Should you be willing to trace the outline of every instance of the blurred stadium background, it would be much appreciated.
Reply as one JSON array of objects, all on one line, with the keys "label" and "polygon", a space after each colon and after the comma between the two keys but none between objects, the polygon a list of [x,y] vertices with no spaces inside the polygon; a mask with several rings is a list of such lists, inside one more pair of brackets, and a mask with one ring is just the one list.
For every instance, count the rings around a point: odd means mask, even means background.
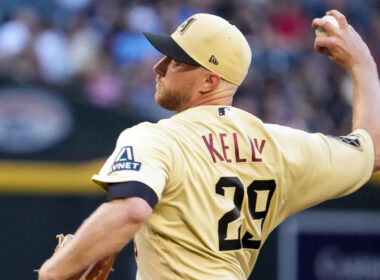
[{"label": "blurred stadium background", "polygon": [[[351,130],[351,81],[346,73],[313,50],[314,34],[310,26],[313,17],[320,17],[331,7],[342,11],[368,44],[378,64],[380,60],[380,1],[376,0],[234,0],[191,0],[185,1],[163,0],[138,1],[116,0],[0,0],[0,220],[2,224],[0,234],[0,263],[1,279],[37,279],[35,270],[53,252],[56,234],[73,232],[80,224],[104,199],[104,194],[90,179],[112,151],[118,135],[123,129],[142,121],[154,121],[172,114],[155,105],[153,100],[154,78],[152,67],[160,56],[141,35],[142,31],[170,33],[185,19],[194,13],[205,12],[217,14],[230,20],[246,34],[253,51],[252,68],[234,101],[234,105],[255,114],[266,122],[277,123],[313,132],[317,131],[332,135],[345,135]],[[339,264],[328,258],[337,255],[335,250],[318,253],[318,248],[303,248],[301,243],[326,245],[317,237],[309,236],[299,241],[298,249],[287,255],[288,242],[295,242],[297,233],[311,231],[302,218],[296,217],[285,226],[286,230],[276,230],[265,244],[251,279],[323,280],[332,279],[380,279],[380,222],[377,215],[380,211],[380,175],[376,174],[367,186],[351,196],[324,204],[309,212],[322,211],[320,217],[331,217],[326,228],[325,219],[319,220],[312,215],[314,231],[327,238],[326,244],[339,249]],[[110,279],[134,279],[135,269],[132,247],[130,243],[118,258]],[[308,261],[308,271],[288,272],[283,266],[285,260],[296,255]],[[349,238],[341,232],[332,236],[332,227],[342,221],[339,210],[345,210],[345,225],[352,224]],[[324,267],[335,269],[336,273],[316,273]],[[349,274],[344,268],[351,263],[353,268]],[[304,264],[297,258],[298,267]]]}]

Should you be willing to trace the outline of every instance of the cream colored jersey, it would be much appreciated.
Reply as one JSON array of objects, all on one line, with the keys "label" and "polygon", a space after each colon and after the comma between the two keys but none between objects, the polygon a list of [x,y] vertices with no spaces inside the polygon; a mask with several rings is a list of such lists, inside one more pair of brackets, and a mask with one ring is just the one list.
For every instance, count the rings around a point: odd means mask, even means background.
[{"label": "cream colored jersey", "polygon": [[158,199],[151,218],[138,232],[134,239],[137,251],[138,279],[148,280],[169,279],[190,279],[215,280],[247,279],[254,266],[260,249],[270,232],[288,216],[324,201],[346,195],[356,190],[368,180],[372,172],[374,161],[374,148],[370,136],[364,130],[357,130],[348,136],[336,138],[318,134],[312,134],[278,125],[264,124],[257,118],[248,113],[234,107],[200,106],[185,111],[155,124],[143,123],[126,130],[120,136],[115,150],[98,175],[94,175],[93,179],[104,187],[109,183],[136,181],[143,183],[153,190]]}]

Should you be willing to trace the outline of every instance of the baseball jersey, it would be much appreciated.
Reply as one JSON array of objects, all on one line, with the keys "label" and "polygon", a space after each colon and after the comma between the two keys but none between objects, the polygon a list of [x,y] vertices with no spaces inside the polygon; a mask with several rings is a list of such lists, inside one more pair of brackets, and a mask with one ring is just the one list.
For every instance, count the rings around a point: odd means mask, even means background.
[{"label": "baseball jersey", "polygon": [[372,140],[366,131],[358,129],[348,136],[334,137],[309,133],[277,125],[265,124],[254,116],[237,108],[208,105],[192,108],[154,124],[145,122],[123,131],[119,138],[114,152],[109,158],[98,175],[94,175],[93,180],[111,192],[112,183],[136,181],[142,185],[156,196],[153,213],[147,223],[136,233],[134,240],[137,252],[136,258],[138,267],[137,279],[147,280],[168,279],[192,279],[215,280],[247,279],[256,261],[260,249],[270,232],[288,216],[324,201],[346,195],[356,190],[370,178],[374,163],[374,150]]}]

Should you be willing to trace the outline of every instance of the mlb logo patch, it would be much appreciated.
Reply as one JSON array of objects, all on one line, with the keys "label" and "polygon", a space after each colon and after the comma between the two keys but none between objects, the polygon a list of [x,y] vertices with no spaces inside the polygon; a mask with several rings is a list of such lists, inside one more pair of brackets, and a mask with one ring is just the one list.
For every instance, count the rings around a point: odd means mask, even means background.
[{"label": "mlb logo patch", "polygon": [[222,106],[224,107],[218,107],[218,112],[219,116],[230,116],[232,115],[232,111],[230,107],[226,106]]},{"label": "mlb logo patch", "polygon": [[109,174],[116,171],[126,170],[130,170],[139,171],[141,166],[141,163],[134,160],[133,150],[132,146],[127,146],[122,148],[115,160],[110,169]]}]

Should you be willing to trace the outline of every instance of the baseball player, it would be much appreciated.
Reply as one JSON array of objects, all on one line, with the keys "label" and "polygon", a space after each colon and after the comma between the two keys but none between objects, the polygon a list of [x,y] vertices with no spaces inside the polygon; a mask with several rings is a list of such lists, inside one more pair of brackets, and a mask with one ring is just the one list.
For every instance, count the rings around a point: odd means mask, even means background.
[{"label": "baseball player", "polygon": [[145,33],[146,38],[165,56],[153,67],[157,77],[155,100],[161,107],[178,112],[174,116],[154,124],[145,122],[121,132],[113,153],[93,180],[108,191],[107,202],[101,205],[80,227],[71,243],[45,262],[40,271],[40,279],[66,279],[98,260],[119,251],[134,237],[138,267],[137,280],[178,279],[204,279],[216,280],[247,279],[252,271],[262,245],[272,230],[290,215],[330,199],[341,197],[355,191],[369,179],[373,171],[380,169],[380,89],[376,65],[366,45],[340,12],[334,10],[327,13],[338,20],[339,28],[322,19],[313,20],[313,29],[322,28],[330,35],[316,37],[315,49],[343,67],[351,74],[354,86],[353,131],[348,136],[332,137],[261,122],[257,117],[231,106],[234,93],[245,77],[251,61],[251,51],[246,39],[234,25],[219,17],[207,14],[196,14],[188,19],[170,36]]}]

